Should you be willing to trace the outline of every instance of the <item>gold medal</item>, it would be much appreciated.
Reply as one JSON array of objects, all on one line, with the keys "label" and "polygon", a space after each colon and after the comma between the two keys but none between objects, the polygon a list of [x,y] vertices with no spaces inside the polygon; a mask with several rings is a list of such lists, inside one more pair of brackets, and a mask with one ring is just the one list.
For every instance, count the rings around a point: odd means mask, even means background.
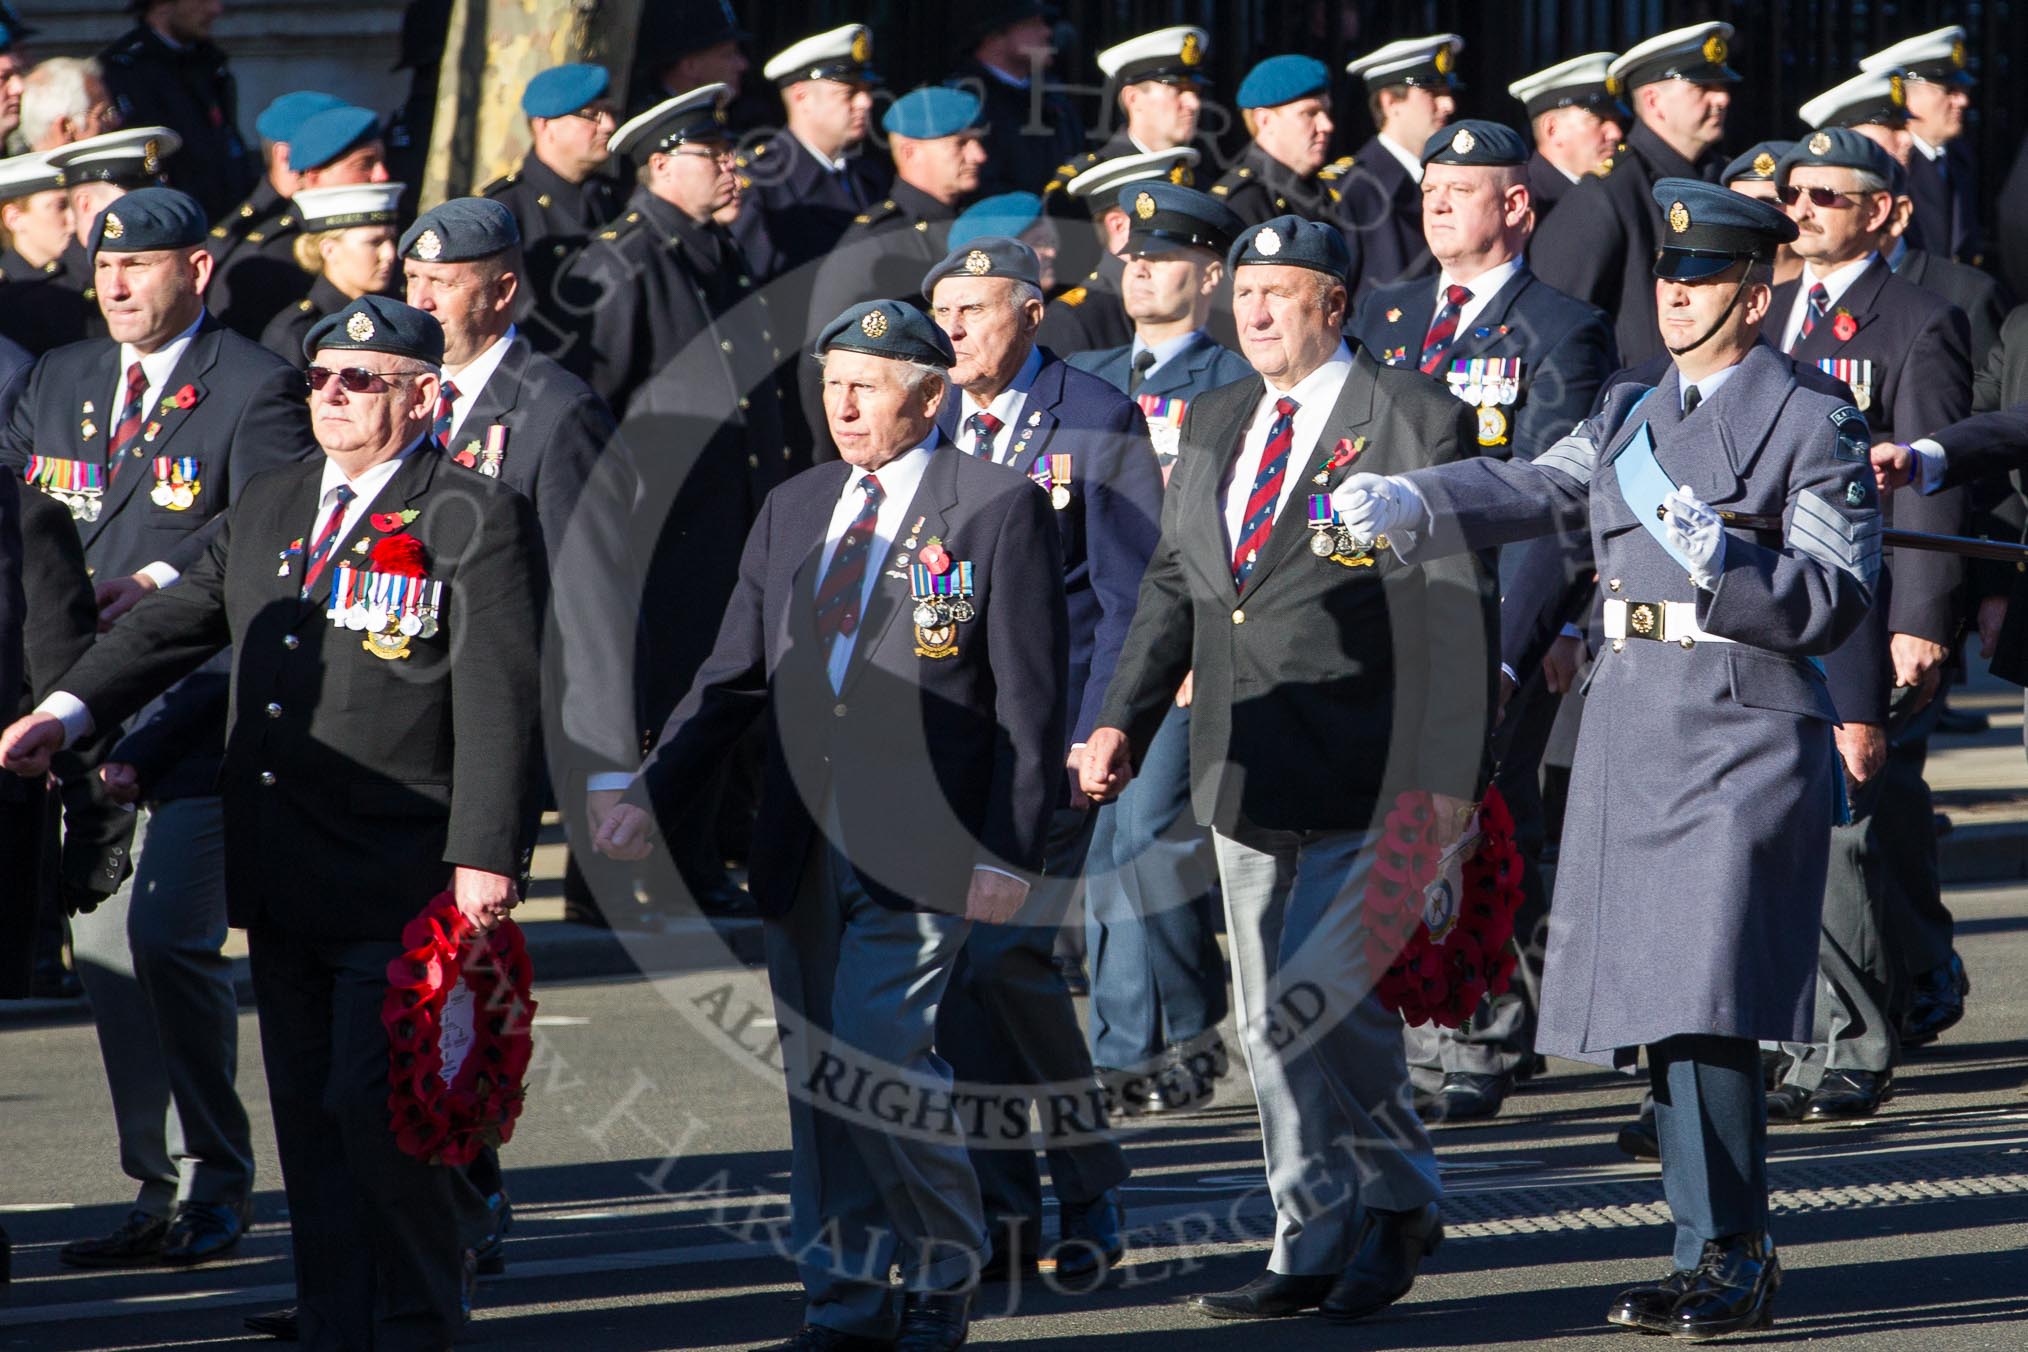
[{"label": "gold medal", "polygon": [[195,502],[195,492],[192,486],[187,484],[178,484],[171,489],[169,506],[174,510],[181,511],[189,509]]},{"label": "gold medal", "polygon": [[1478,441],[1481,446],[1497,446],[1505,443],[1507,439],[1508,423],[1505,413],[1498,406],[1486,405],[1477,409]]}]

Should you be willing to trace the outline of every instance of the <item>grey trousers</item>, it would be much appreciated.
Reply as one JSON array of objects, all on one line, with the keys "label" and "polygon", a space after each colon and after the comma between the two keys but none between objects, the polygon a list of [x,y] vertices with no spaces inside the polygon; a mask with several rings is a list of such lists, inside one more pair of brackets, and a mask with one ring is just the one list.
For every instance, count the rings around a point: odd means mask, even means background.
[{"label": "grey trousers", "polygon": [[766,952],[786,1071],[792,1136],[791,1244],[806,1294],[806,1321],[853,1335],[891,1341],[898,1331],[904,1292],[946,1289],[973,1279],[986,1260],[987,1240],[979,1191],[952,1098],[952,1072],[933,1047],[939,1001],[971,925],[958,916],[888,910],[867,897],[849,863],[828,846],[817,847],[792,910],[765,923]]},{"label": "grey trousers", "polygon": [[1834,827],[1820,933],[1818,987],[1812,1042],[1782,1044],[1790,1058],[1782,1080],[1815,1091],[1828,1069],[1853,1069],[1885,1074],[1898,1059],[1898,1037],[1889,997],[1896,980],[1895,959],[1885,935],[1887,901],[1882,876],[1875,810],[1879,777],[1851,794],[1852,823]]},{"label": "grey trousers", "polygon": [[1351,1258],[1365,1208],[1392,1211],[1415,1209],[1442,1196],[1434,1152],[1408,1095],[1400,1019],[1370,994],[1378,974],[1368,970],[1360,903],[1369,861],[1364,833],[1272,831],[1242,827],[1235,835],[1214,835],[1226,911],[1241,1040],[1259,1106],[1269,1194],[1276,1208],[1276,1229],[1268,1269],[1282,1275],[1318,1275],[1339,1272]]},{"label": "grey trousers", "polygon": [[238,1013],[230,962],[220,952],[227,933],[222,808],[217,797],[196,797],[142,807],[132,847],[137,869],[122,887],[93,911],[71,921],[75,959],[91,1005],[115,1112],[122,1168],[139,1185],[136,1208],[166,1217],[178,1201],[240,1206],[251,1195],[254,1167],[247,1115],[236,1091]]}]

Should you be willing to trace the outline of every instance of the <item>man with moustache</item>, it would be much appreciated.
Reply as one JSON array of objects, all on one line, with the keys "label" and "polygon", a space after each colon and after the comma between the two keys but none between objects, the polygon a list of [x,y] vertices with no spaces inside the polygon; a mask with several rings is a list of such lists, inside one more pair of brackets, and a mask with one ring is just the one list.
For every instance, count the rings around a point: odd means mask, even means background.
[{"label": "man with moustache", "polygon": [[1431,262],[1420,225],[1421,150],[1449,122],[1455,110],[1451,76],[1465,42],[1455,33],[1396,41],[1348,64],[1345,72],[1362,79],[1377,132],[1354,156],[1353,167],[1343,175],[1338,209],[1353,251],[1352,294],[1355,306],[1371,288],[1425,272]]},{"label": "man with moustache", "polygon": [[1331,114],[1330,75],[1323,63],[1305,55],[1280,55],[1264,59],[1247,72],[1234,97],[1251,138],[1235,164],[1208,189],[1248,225],[1258,225],[1280,214],[1290,213],[1314,220],[1329,220],[1339,199],[1338,182],[1354,161],[1348,156],[1327,164],[1328,146],[1336,125]]},{"label": "man with moustache", "polygon": [[1618,83],[1607,73],[1618,53],[1594,52],[1555,64],[1511,83],[1507,93],[1523,103],[1536,147],[1527,164],[1527,180],[1538,231],[1567,190],[1610,158],[1625,133],[1627,110],[1618,97]]}]

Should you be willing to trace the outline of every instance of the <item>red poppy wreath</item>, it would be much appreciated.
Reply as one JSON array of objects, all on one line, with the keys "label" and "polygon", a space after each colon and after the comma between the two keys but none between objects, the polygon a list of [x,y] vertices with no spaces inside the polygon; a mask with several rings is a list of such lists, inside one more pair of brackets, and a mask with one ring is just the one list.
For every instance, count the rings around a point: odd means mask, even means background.
[{"label": "red poppy wreath", "polygon": [[1430,796],[1421,790],[1401,794],[1387,817],[1364,892],[1368,969],[1383,972],[1375,989],[1382,1003],[1413,1024],[1434,1023],[1461,1028],[1485,997],[1506,992],[1518,959],[1511,943],[1515,914],[1521,900],[1522,863],[1514,841],[1514,822],[1497,789],[1489,788],[1477,815],[1478,843],[1453,876],[1439,877],[1441,858]]},{"label": "red poppy wreath", "polygon": [[463,1166],[485,1145],[497,1146],[510,1139],[524,1099],[523,1079],[532,1053],[532,1020],[537,1005],[530,993],[532,971],[522,934],[513,920],[504,920],[489,935],[476,935],[447,890],[435,898],[402,932],[403,953],[390,962],[381,1019],[388,1035],[391,1126],[399,1149],[426,1162]]}]

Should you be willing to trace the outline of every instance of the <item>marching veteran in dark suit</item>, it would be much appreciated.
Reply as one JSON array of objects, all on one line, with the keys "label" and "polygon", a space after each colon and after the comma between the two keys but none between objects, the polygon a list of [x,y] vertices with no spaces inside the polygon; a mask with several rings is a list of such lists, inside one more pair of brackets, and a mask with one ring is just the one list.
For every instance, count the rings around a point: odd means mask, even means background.
[{"label": "marching veteran in dark suit", "polygon": [[[1800,384],[1791,362],[1761,341],[1775,244],[1795,238],[1796,224],[1775,208],[1701,180],[1661,179],[1652,190],[1669,230],[1654,265],[1664,342],[1675,363],[1658,385],[1616,384],[1596,414],[1532,462],[1484,460],[1402,476],[1356,475],[1334,497],[1350,531],[1415,562],[1589,524],[1604,592],[1607,647],[1590,677],[1551,916],[1537,1047],[1554,1056],[1627,1067],[1645,1049],[1655,1096],[1664,1190],[1677,1225],[1672,1273],[1621,1294],[1606,1315],[1610,1323],[1695,1340],[1764,1325],[1782,1272],[1767,1228],[1766,1115],[1758,1042],[1806,1037],[1816,989],[1818,921],[1840,770],[1830,731],[1836,715],[1814,659],[1832,651],[1865,619],[1879,565],[1878,509],[1865,462],[1869,434],[1857,408]],[[1780,516],[1780,532],[1729,531],[1717,508]]]},{"label": "marching veteran in dark suit", "polygon": [[1291,213],[1315,220],[1330,220],[1340,197],[1338,183],[1353,163],[1351,156],[1329,161],[1328,149],[1335,126],[1331,111],[1330,73],[1323,63],[1310,56],[1289,54],[1264,58],[1249,71],[1235,93],[1235,103],[1252,138],[1233,167],[1208,188],[1211,194],[1224,200],[1246,225],[1257,225],[1280,214]]},{"label": "marching veteran in dark suit", "polygon": [[[1120,799],[1099,808],[1090,849],[1085,898],[1091,993],[1090,1044],[1095,1065],[1129,1114],[1206,1106],[1229,1059],[1217,1029],[1228,1009],[1223,958],[1215,938],[1216,876],[1208,839],[1190,814],[1188,694],[1181,692]],[[1252,376],[1252,366],[1206,331],[1215,301],[1226,295],[1225,253],[1244,227],[1228,207],[1206,193],[1162,181],[1132,185],[1119,193],[1130,224],[1124,255],[1123,296],[1135,336],[1127,346],[1070,357],[1071,365],[1099,376],[1135,400],[1146,419],[1166,485],[1177,461],[1182,421],[1200,395]]]},{"label": "marching veteran in dark suit", "polygon": [[[330,317],[310,336],[313,425],[323,456],[264,475],[246,488],[181,581],[139,607],[62,679],[60,690],[0,737],[0,757],[17,773],[39,772],[57,748],[93,726],[113,724],[222,648],[235,648],[230,729],[222,770],[231,923],[246,928],[294,1248],[301,1343],[314,1349],[447,1348],[464,1322],[468,1235],[482,1227],[483,1205],[459,1168],[422,1162],[397,1147],[388,1112],[388,1049],[379,1011],[404,924],[447,888],[473,925],[488,930],[515,904],[537,712],[535,648],[543,567],[531,508],[515,493],[448,464],[428,439],[443,339],[436,321],[398,302],[369,296]],[[375,577],[419,577],[407,600],[385,607]]]},{"label": "marching veteran in dark suit", "polygon": [[208,293],[208,304],[227,326],[251,338],[258,338],[267,319],[303,294],[306,282],[292,255],[297,219],[291,201],[298,188],[298,175],[290,165],[291,144],[305,121],[319,113],[346,106],[344,99],[317,91],[295,91],[278,96],[256,118],[255,126],[266,171],[247,199],[213,225],[207,244],[214,256],[214,277]]},{"label": "marching veteran in dark suit", "polygon": [[1622,361],[1633,366],[1662,355],[1650,272],[1654,248],[1663,241],[1663,218],[1651,199],[1650,186],[1659,178],[1675,176],[1714,180],[1725,159],[1717,147],[1724,136],[1731,85],[1740,79],[1726,64],[1734,31],[1730,24],[1712,21],[1674,30],[1636,44],[1612,63],[1607,74],[1625,91],[1637,122],[1621,151],[1566,194],[1556,228],[1536,235],[1530,257],[1531,267],[1548,284],[1615,317],[1617,346]]},{"label": "marching veteran in dark suit", "polygon": [[913,306],[882,299],[848,308],[818,338],[826,410],[843,462],[816,466],[773,491],[750,535],[716,646],[627,796],[600,828],[600,847],[622,859],[646,854],[649,817],[672,824],[746,727],[764,718],[769,739],[756,837],[772,844],[754,857],[751,886],[765,920],[769,972],[788,1065],[792,1143],[791,1225],[806,1294],[805,1327],[780,1347],[798,1352],[845,1352],[871,1346],[938,1352],[964,1342],[970,1291],[990,1244],[963,1133],[952,1124],[916,1131],[877,1120],[840,1095],[839,1079],[854,1074],[949,1094],[953,1075],[931,1036],[950,971],[974,926],[1011,921],[1043,860],[1050,819],[1062,796],[1068,640],[1059,534],[1048,494],[1019,474],[946,445],[936,425],[954,355],[945,335]]},{"label": "marching veteran in dark suit", "polygon": [[1608,72],[1618,53],[1596,52],[1566,60],[1516,80],[1508,86],[1508,94],[1523,103],[1536,148],[1527,163],[1527,179],[1538,230],[1571,187],[1610,158],[1624,134],[1628,113],[1618,97],[1619,84]]},{"label": "marching veteran in dark suit", "polygon": [[[298,379],[288,365],[218,324],[202,303],[211,265],[201,208],[180,191],[145,187],[120,197],[93,223],[91,240],[99,303],[113,336],[59,348],[37,364],[0,440],[0,460],[71,509],[95,583],[101,628],[115,625],[145,593],[179,586],[178,577],[201,561],[223,515],[260,471],[301,459],[309,442]],[[223,661],[176,689],[153,713],[181,725],[180,735],[146,778],[134,849],[138,872],[118,893],[72,926],[79,969],[92,1001],[126,1167],[140,1185],[134,1211],[114,1234],[76,1241],[60,1255],[75,1266],[111,1266],[143,1261],[194,1262],[221,1255],[237,1243],[251,1191],[253,1160],[246,1119],[235,1089],[237,1017],[230,965],[222,956],[227,917],[216,765],[222,741],[222,704],[204,691],[224,680]]]},{"label": "marching veteran in dark suit", "polygon": [[1235,1290],[1193,1297],[1195,1311],[1220,1320],[1290,1316],[1314,1309],[1339,1320],[1360,1319],[1400,1299],[1441,1234],[1435,1154],[1408,1104],[1399,1019],[1374,997],[1360,904],[1378,823],[1403,790],[1428,790],[1449,823],[1476,797],[1493,686],[1497,599],[1488,570],[1464,556],[1423,574],[1355,547],[1330,518],[1328,491],[1357,465],[1408,468],[1471,455],[1471,412],[1414,373],[1391,371],[1343,343],[1348,253],[1336,227],[1285,216],[1245,232],[1229,253],[1241,347],[1258,376],[1199,397],[1186,414],[1179,466],[1165,498],[1162,533],[1118,667],[1085,748],[1081,787],[1099,801],[1115,798],[1142,762],[1187,673],[1192,678],[1191,767],[1196,818],[1214,831],[1246,1055],[1259,1106],[1276,1231],[1264,1274]]},{"label": "marching veteran in dark suit", "polygon": [[1451,76],[1464,40],[1454,33],[1392,42],[1347,65],[1346,73],[1360,78],[1378,131],[1358,152],[1340,180],[1338,210],[1353,252],[1352,284],[1355,304],[1373,287],[1426,272],[1431,264],[1420,221],[1423,147],[1450,122],[1455,109]]},{"label": "marching veteran in dark suit", "polygon": [[[950,376],[955,395],[937,414],[942,436],[967,454],[1015,469],[1048,492],[1060,535],[1070,630],[1066,756],[1073,761],[1117,662],[1160,519],[1161,482],[1141,413],[1125,396],[1036,344],[1043,311],[1035,254],[1014,239],[985,236],[955,250],[926,275],[921,291],[957,355]],[[1093,826],[1091,807],[1066,793],[1051,828],[1042,882],[1032,891],[1014,924],[973,932],[952,975],[939,1018],[938,1045],[959,1079],[1041,1093],[1043,1086],[1094,1084],[1093,1066],[1063,977],[1052,960],[1054,940],[1082,875]],[[1063,1240],[1055,1252],[1057,1276],[1077,1282],[1117,1262],[1123,1253],[1122,1220],[1115,1188],[1128,1174],[1124,1158],[1097,1112],[1091,1120],[1050,1120],[1044,1133]],[[995,1267],[1014,1273],[1032,1269],[1042,1215],[1039,1174],[1025,1138],[1010,1149],[997,1142],[972,1151],[995,1247]]]}]

